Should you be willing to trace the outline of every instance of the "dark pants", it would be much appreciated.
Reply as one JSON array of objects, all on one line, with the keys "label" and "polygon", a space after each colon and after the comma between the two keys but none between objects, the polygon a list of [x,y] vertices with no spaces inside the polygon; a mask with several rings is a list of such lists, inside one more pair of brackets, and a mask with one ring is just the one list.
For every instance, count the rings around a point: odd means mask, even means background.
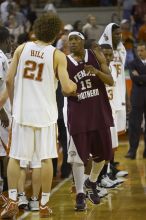
[{"label": "dark pants", "polygon": [[[61,167],[61,177],[68,177],[71,171],[71,165],[67,163],[67,135],[66,128],[64,123],[64,119],[62,118],[63,119],[58,119],[57,123],[58,125],[58,131],[59,135],[58,140],[59,138],[59,144],[61,145],[63,152],[63,159]],[[53,159],[54,175],[55,176],[56,176],[57,168],[57,159]]]},{"label": "dark pants", "polygon": [[7,172],[8,158],[7,156],[2,156],[4,157],[0,157],[0,162],[1,176],[3,180],[3,191],[7,191],[8,189],[7,176]]},{"label": "dark pants", "polygon": [[[130,146],[129,151],[132,155],[136,155],[136,152],[139,144],[140,136],[142,132],[141,125],[143,119],[143,115],[144,115],[145,121],[146,123],[146,105],[145,107],[141,107],[133,106],[131,111],[129,115],[129,142]],[[145,150],[146,152],[146,124],[145,122],[144,135]]]}]

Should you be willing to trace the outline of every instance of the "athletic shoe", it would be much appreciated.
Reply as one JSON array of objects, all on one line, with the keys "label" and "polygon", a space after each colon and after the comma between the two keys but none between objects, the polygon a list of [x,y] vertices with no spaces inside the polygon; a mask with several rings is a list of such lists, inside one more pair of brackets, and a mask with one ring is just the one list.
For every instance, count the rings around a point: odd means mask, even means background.
[{"label": "athletic shoe", "polygon": [[125,157],[133,160],[136,159],[136,153],[134,153],[128,152],[125,156]]},{"label": "athletic shoe", "polygon": [[115,167],[111,165],[110,164],[110,168],[112,173],[115,177],[124,177],[128,175],[128,171],[123,171],[119,170]]},{"label": "athletic shoe", "polygon": [[83,193],[79,193],[78,195],[77,193],[76,200],[75,210],[78,211],[85,211],[87,209],[86,200],[86,195]]},{"label": "athletic shoe", "polygon": [[119,177],[124,177],[128,175],[128,171],[124,171],[120,170],[122,171],[118,171],[116,175],[117,179]]},{"label": "athletic shoe", "polygon": [[29,201],[28,208],[29,206],[30,211],[39,211],[39,200],[37,200],[39,199],[35,200],[31,198]]},{"label": "athletic shoe", "polygon": [[24,193],[20,193],[19,195],[18,193],[18,205],[19,209],[28,209],[28,202],[27,198]]},{"label": "athletic shoe", "polygon": [[86,191],[88,199],[94,204],[99,204],[100,202],[100,198],[98,194],[98,190],[96,188],[97,185],[95,181],[95,183],[90,181],[89,179],[90,178],[86,179],[84,184],[85,186]]},{"label": "athletic shoe", "polygon": [[108,196],[108,192],[106,188],[101,187],[97,185],[96,189],[97,189],[99,197],[102,198],[106,196],[107,194]]},{"label": "athletic shoe", "polygon": [[115,175],[114,177],[112,173],[108,173],[107,176],[108,176],[110,180],[115,181],[113,182],[117,185],[119,185],[124,182],[124,179],[120,178],[117,178]]},{"label": "athletic shoe", "polygon": [[109,179],[107,175],[104,175],[104,177],[103,175],[99,184],[99,186],[104,188],[111,189],[116,187],[118,185],[114,183],[116,182],[113,182],[113,181]]},{"label": "athletic shoe", "polygon": [[0,207],[3,207],[6,203],[7,202],[7,198],[5,197],[3,193],[0,193]]},{"label": "athletic shoe", "polygon": [[19,211],[18,206],[18,202],[14,201],[10,199],[8,199],[6,205],[5,204],[4,208],[1,213],[0,216],[2,219],[13,218]]},{"label": "athletic shoe", "polygon": [[40,218],[48,218],[51,214],[52,216],[52,208],[51,210],[47,204],[43,206],[41,204],[39,208],[40,211],[39,216],[40,214]]}]

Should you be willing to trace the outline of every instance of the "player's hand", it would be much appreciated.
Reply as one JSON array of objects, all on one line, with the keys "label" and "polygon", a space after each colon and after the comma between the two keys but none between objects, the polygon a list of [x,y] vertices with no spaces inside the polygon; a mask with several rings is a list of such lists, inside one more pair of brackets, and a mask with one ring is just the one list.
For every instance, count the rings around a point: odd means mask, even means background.
[{"label": "player's hand", "polygon": [[86,74],[93,75],[91,74],[96,74],[97,72],[97,70],[94,66],[90,65],[84,65],[84,69],[86,73]]},{"label": "player's hand", "polygon": [[134,76],[139,76],[139,73],[135,70],[133,70],[132,73]]},{"label": "player's hand", "polygon": [[5,128],[9,126],[9,119],[7,114],[4,109],[3,107],[0,111],[0,116],[2,128],[3,127]]},{"label": "player's hand", "polygon": [[72,81],[73,91],[70,95],[71,96],[77,96],[77,84]]},{"label": "player's hand", "polygon": [[106,59],[102,51],[102,50],[98,44],[97,47],[94,48],[93,51],[96,56],[97,59],[100,64],[105,63],[106,63]]}]

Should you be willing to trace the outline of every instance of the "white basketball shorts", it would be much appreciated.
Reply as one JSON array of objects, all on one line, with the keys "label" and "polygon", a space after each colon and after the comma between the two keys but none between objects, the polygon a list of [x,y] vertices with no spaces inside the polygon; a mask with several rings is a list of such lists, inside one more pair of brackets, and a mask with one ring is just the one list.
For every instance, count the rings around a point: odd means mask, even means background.
[{"label": "white basketball shorts", "polygon": [[126,109],[124,108],[125,109],[118,110],[116,111],[115,124],[116,122],[117,132],[120,134],[125,133],[126,129]]},{"label": "white basketball shorts", "polygon": [[54,124],[48,127],[39,128],[26,126],[21,125],[17,123],[13,119],[12,128],[12,139],[9,156],[16,159],[21,160],[28,161],[32,161],[35,156],[35,161],[40,161],[44,159],[52,158],[56,158],[58,156],[57,152],[56,139],[56,124]]}]

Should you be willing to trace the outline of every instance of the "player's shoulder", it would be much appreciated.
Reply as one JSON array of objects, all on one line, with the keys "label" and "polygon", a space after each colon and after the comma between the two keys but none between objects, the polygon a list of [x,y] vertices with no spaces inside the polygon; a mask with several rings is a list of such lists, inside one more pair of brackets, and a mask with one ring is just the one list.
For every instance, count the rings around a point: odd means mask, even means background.
[{"label": "player's shoulder", "polygon": [[63,52],[56,48],[55,51],[55,55],[54,55],[56,59],[64,60],[62,59],[66,58],[66,56]]},{"label": "player's shoulder", "polygon": [[14,55],[16,56],[20,56],[26,44],[27,43],[24,43],[20,45],[16,48]]}]

